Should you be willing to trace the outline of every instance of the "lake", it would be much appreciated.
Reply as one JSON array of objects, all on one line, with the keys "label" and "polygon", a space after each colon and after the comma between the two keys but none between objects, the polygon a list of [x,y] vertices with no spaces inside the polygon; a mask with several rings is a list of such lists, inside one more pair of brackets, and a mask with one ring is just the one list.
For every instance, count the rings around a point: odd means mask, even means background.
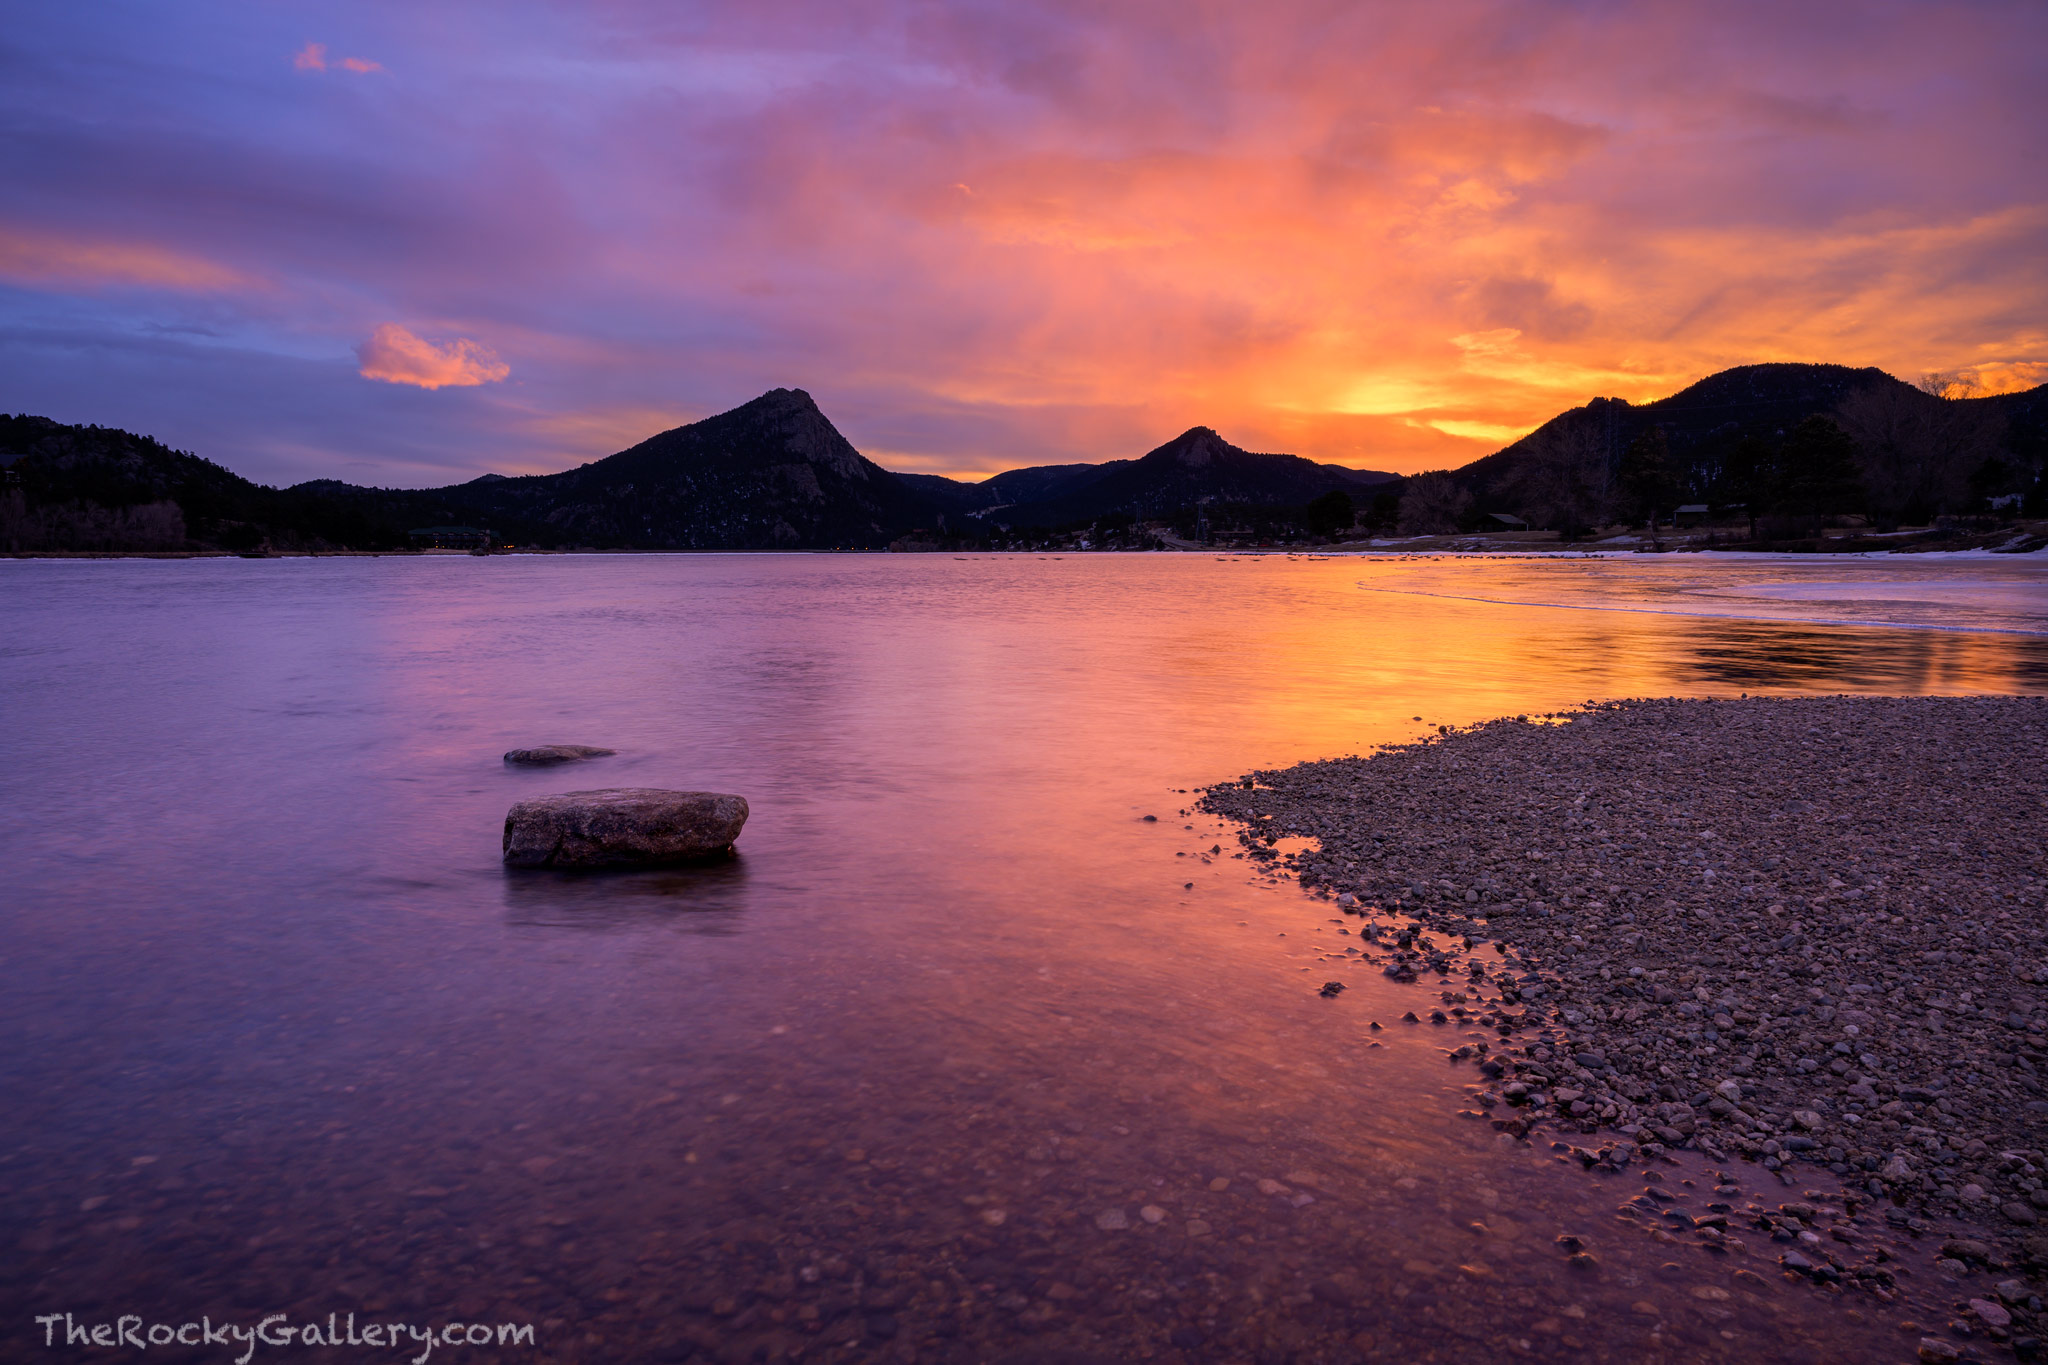
[{"label": "lake", "polygon": [[[1234,854],[1234,832],[1193,811],[1198,787],[1251,770],[1412,740],[1443,726],[1621,696],[2048,691],[2048,566],[2039,555],[1825,561],[1652,556],[1566,560],[1160,556],[529,556],[0,562],[0,837],[6,880],[0,971],[0,1299],[9,1358],[71,1359],[33,1320],[360,1320],[535,1325],[535,1344],[466,1349],[471,1360],[1307,1361],[1911,1359],[1910,1308],[1787,1282],[1766,1242],[1730,1259],[1650,1239],[1613,1217],[1643,1178],[1594,1176],[1460,1113],[1474,1077],[1445,1063],[1446,1033],[1389,1028],[1419,989],[1362,977],[1339,999],[1317,996],[1336,929],[1328,905]],[[735,857],[710,866],[584,877],[501,868],[503,814],[522,797],[606,785],[734,790],[753,806]],[[618,756],[549,771],[506,768],[502,751],[545,742],[608,745]],[[145,1360],[233,1360],[241,1346],[153,1347]],[[412,1359],[418,1349],[313,1353],[305,1359]],[[1582,1237],[1598,1267],[1571,1267],[1558,1237]],[[1684,1163],[1662,1168],[1675,1190],[1711,1177]]]}]

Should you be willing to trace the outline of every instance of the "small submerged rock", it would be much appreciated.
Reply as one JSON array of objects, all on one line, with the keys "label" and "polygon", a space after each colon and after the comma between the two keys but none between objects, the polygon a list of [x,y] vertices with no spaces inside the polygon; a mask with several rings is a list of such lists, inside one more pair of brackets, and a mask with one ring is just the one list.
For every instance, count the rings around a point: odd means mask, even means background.
[{"label": "small submerged rock", "polygon": [[502,758],[506,764],[520,766],[548,766],[617,754],[617,750],[595,746],[562,744],[516,749],[506,752]]},{"label": "small submerged rock", "polygon": [[744,797],[713,792],[626,788],[564,793],[520,802],[507,813],[503,838],[503,861],[514,867],[586,868],[675,862],[706,857],[727,850],[737,838],[750,812]]}]

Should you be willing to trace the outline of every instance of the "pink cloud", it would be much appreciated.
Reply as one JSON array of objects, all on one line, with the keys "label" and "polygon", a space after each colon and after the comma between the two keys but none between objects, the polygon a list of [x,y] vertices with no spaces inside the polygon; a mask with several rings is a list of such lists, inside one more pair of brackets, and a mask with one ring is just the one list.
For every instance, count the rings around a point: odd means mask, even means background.
[{"label": "pink cloud", "polygon": [[446,387],[468,387],[503,381],[511,371],[489,348],[465,337],[438,346],[400,325],[389,322],[380,326],[357,349],[362,377],[389,383],[412,385],[430,390]]},{"label": "pink cloud", "polygon": [[262,287],[251,277],[213,261],[150,242],[84,239],[72,234],[23,231],[0,226],[0,278],[35,287],[103,287],[124,285],[192,292],[219,292]]},{"label": "pink cloud", "polygon": [[[327,45],[317,42],[310,42],[293,55],[293,65],[296,70],[323,72],[330,69]],[[355,57],[346,57],[333,62],[332,66],[355,74],[365,74],[384,71],[382,64],[371,60]]]}]

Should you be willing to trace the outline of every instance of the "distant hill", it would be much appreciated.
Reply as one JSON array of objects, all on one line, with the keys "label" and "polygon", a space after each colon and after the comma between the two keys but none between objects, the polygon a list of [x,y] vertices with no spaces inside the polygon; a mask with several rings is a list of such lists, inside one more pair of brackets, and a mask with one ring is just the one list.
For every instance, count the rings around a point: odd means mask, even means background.
[{"label": "distant hill", "polygon": [[[1560,414],[1502,450],[1452,472],[1454,479],[1473,493],[1476,511],[1515,511],[1540,525],[1576,511],[1597,521],[1611,493],[1623,454],[1637,437],[1654,426],[1663,432],[1684,501],[1720,501],[1726,467],[1738,444],[1750,438],[1772,446],[1808,416],[1827,415],[1854,438],[1873,511],[1893,517],[1958,509],[1969,502],[1969,478],[1987,459],[2003,457],[2039,466],[2043,419],[2048,416],[2048,385],[2017,394],[1955,400],[1934,396],[1878,370],[1816,364],[1762,364],[1723,370],[1665,398],[1639,405],[1604,397]],[[1577,499],[1581,509],[1562,506]]]},{"label": "distant hill", "polygon": [[1567,410],[1500,451],[1457,470],[1456,475],[1484,502],[1507,496],[1523,466],[1564,446],[1595,448],[1615,459],[1642,430],[1654,424],[1665,428],[1673,458],[1682,461],[1750,434],[1780,435],[1811,413],[1834,411],[1848,394],[1883,383],[1909,388],[1882,371],[1828,365],[1766,364],[1735,368],[1712,375],[1671,396],[1638,406],[1624,399],[1594,398],[1585,406]]},{"label": "distant hill", "polygon": [[899,475],[942,510],[964,514],[983,513],[994,508],[1035,503],[1067,495],[1098,480],[1131,461],[1119,460],[1096,464],[1072,464],[1026,467],[1004,472],[978,482],[966,482],[924,473]]},{"label": "distant hill", "polygon": [[522,528],[530,541],[657,549],[876,548],[931,517],[931,503],[899,476],[867,460],[837,431],[806,391],[777,389],[733,410],[659,434],[610,457],[562,473],[518,478],[489,477],[435,492],[469,519],[508,529]]},{"label": "distant hill", "polygon": [[242,549],[263,543],[361,546],[367,548],[406,544],[406,529],[438,509],[431,496],[356,489],[331,481],[288,492],[257,485],[210,461],[119,429],[61,424],[39,416],[0,416],[0,551],[179,551],[195,545]]},{"label": "distant hill", "polygon": [[[950,482],[953,490],[933,490],[938,496],[962,499],[961,508],[996,525],[1045,527],[1067,525],[1123,513],[1142,519],[1163,518],[1199,503],[1301,506],[1330,491],[1353,492],[1399,480],[1398,475],[1316,463],[1295,455],[1251,453],[1227,442],[1209,427],[1195,427],[1138,459],[1095,465],[1051,466],[1012,471],[973,485]],[[964,500],[978,496],[979,505]]]}]

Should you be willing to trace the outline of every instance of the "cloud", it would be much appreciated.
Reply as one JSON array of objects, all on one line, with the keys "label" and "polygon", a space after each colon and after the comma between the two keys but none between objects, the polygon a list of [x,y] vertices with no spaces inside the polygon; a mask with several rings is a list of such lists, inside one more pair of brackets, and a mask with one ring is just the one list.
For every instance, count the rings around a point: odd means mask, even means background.
[{"label": "cloud", "polygon": [[249,275],[209,260],[148,242],[95,240],[0,227],[0,277],[33,287],[101,287],[129,285],[188,292],[212,292],[261,287]]},{"label": "cloud", "polygon": [[511,371],[489,348],[462,337],[438,346],[399,324],[382,324],[356,349],[363,378],[436,390],[443,387],[468,387],[503,381]]},{"label": "cloud", "polygon": [[1962,373],[1968,376],[1967,396],[1986,396],[2024,391],[2048,382],[2048,362],[1988,362],[1966,368]]},{"label": "cloud", "polygon": [[327,45],[317,42],[309,42],[293,56],[293,66],[295,70],[322,72],[335,68],[358,74],[381,72],[384,68],[381,63],[363,58],[347,57],[330,62]]},{"label": "cloud", "polygon": [[1447,394],[1443,384],[1432,378],[1383,371],[1356,380],[1343,387],[1341,392],[1302,406],[1305,411],[1329,411],[1351,415],[1395,416],[1438,407],[1446,400]]},{"label": "cloud", "polygon": [[[1680,372],[1635,371],[1579,364],[1565,358],[1533,355],[1522,344],[1522,332],[1511,327],[1453,337],[1450,342],[1464,353],[1460,368],[1467,374],[1521,386],[1545,393],[1542,400],[1554,405],[1576,394],[1579,398],[1564,405],[1568,407],[1595,395],[1595,389],[1638,400],[1668,394],[1693,377]],[[1429,425],[1449,431],[1442,423],[1431,421]]]},{"label": "cloud", "polygon": [[1518,354],[1517,342],[1522,334],[1518,328],[1498,328],[1482,332],[1459,335],[1451,338],[1452,344],[1471,357],[1513,356]]},{"label": "cloud", "polygon": [[1486,442],[1496,447],[1507,445],[1527,433],[1528,428],[1501,424],[1447,419],[1427,419],[1420,424],[1451,435],[1471,440]]}]

